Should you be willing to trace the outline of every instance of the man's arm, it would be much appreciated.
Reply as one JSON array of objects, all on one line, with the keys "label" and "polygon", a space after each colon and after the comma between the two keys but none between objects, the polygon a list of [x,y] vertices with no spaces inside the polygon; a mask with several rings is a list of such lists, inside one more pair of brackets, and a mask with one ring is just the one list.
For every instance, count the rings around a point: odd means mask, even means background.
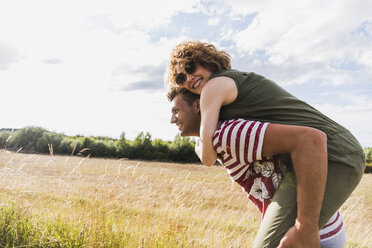
[{"label": "man's arm", "polygon": [[269,124],[266,130],[262,151],[263,156],[269,156],[282,153],[290,153],[297,180],[297,201],[298,211],[295,226],[290,229],[282,239],[279,247],[319,247],[318,221],[325,189],[327,173],[327,138],[325,134],[319,130],[313,128],[298,126],[275,124]]}]

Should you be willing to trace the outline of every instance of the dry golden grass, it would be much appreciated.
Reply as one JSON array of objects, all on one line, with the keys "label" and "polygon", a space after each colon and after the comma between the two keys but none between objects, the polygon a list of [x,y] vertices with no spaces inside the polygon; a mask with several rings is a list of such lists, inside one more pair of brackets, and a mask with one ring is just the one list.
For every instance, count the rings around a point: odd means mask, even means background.
[{"label": "dry golden grass", "polygon": [[[197,164],[184,164],[84,158],[56,156],[17,154],[0,151],[0,206],[14,206],[21,215],[29,217],[33,227],[42,233],[40,240],[30,245],[45,247],[54,242],[55,247],[75,247],[63,245],[64,239],[73,238],[81,240],[78,246],[85,247],[250,247],[260,224],[260,213],[248,200],[238,185],[233,184],[223,168],[215,166],[210,168]],[[346,223],[347,239],[347,247],[371,247],[372,239],[367,235],[371,232],[372,210],[372,197],[370,191],[372,184],[372,175],[365,175],[361,183],[341,210]],[[45,238],[57,232],[61,232],[58,237]],[[52,225],[62,227],[51,230]]]}]

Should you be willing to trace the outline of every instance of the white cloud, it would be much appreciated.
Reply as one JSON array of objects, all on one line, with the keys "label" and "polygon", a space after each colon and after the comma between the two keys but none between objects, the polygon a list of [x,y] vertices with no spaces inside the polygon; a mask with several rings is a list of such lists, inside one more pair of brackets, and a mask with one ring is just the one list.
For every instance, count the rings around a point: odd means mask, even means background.
[{"label": "white cloud", "polygon": [[[163,82],[163,78],[171,50],[177,44],[192,37],[203,41],[215,43],[232,54],[234,67],[258,72],[282,84],[307,84],[315,80],[324,84],[339,85],[372,82],[372,58],[371,39],[372,35],[371,6],[361,0],[337,2],[273,0],[190,1],[170,0],[151,1],[147,0],[128,1],[114,0],[103,1],[41,0],[2,0],[0,4],[0,85],[5,97],[0,98],[0,106],[7,106],[5,114],[7,118],[0,124],[9,127],[21,127],[27,125],[36,125],[73,134],[109,135],[116,137],[124,130],[131,137],[142,131],[150,131],[154,137],[171,138],[177,133],[176,128],[169,124],[169,106],[159,84]],[[354,116],[351,110],[364,111],[356,108],[364,102],[345,105],[331,105],[326,111],[340,114],[350,108],[350,116]],[[136,91],[126,91],[121,89],[131,89]]]},{"label": "white cloud", "polygon": [[347,104],[340,105],[330,104],[320,104],[316,106],[319,110],[334,120],[347,128],[352,132],[362,145],[364,147],[368,146],[372,146],[372,134],[371,130],[372,116],[372,98],[367,96],[352,94],[343,93],[339,95],[343,101]]},{"label": "white cloud", "polygon": [[[352,82],[351,74],[341,75],[338,80],[333,77],[340,72],[329,66],[333,64],[337,64],[342,61],[349,60],[369,70],[372,68],[371,21],[372,5],[364,1],[336,1],[332,2],[316,1],[295,1],[283,0],[279,1],[231,1],[232,13],[238,15],[257,12],[257,14],[247,29],[235,32],[233,39],[240,53],[248,52],[252,54],[256,51],[264,51],[268,57],[267,64],[285,69],[292,66],[299,67],[309,64],[318,64],[317,69],[322,74],[332,75],[332,80],[327,79],[327,83],[334,84]],[[309,77],[314,71],[308,71]]]},{"label": "white cloud", "polygon": [[[28,70],[27,81],[33,81],[37,84],[56,84],[62,80],[64,85],[76,85],[77,79],[83,87],[98,88],[105,84],[107,89],[118,83],[126,85],[127,81],[119,81],[123,78],[111,76],[112,71],[119,66],[130,64],[132,68],[148,65],[158,66],[168,60],[171,48],[180,40],[173,41],[162,39],[155,43],[151,41],[147,33],[148,30],[160,25],[166,25],[172,15],[180,10],[192,12],[197,1],[146,1],[140,0],[133,4],[121,1],[107,1],[103,4],[99,1],[3,1],[0,5],[0,40],[3,39],[13,46],[13,50],[2,48],[0,43],[0,51],[7,51],[6,56],[2,56],[1,67],[4,68],[17,59],[14,52],[17,48],[20,52],[20,63],[18,70]],[[63,66],[45,69],[40,63],[46,64],[57,59],[64,62]],[[26,86],[26,80],[22,80],[15,70],[14,75],[10,74],[6,77],[17,79],[18,83],[22,82]],[[54,77],[48,78],[48,82],[42,83],[42,79],[49,70],[53,70]],[[136,77],[136,75],[127,75],[127,77]],[[135,80],[142,80],[138,76]]]},{"label": "white cloud", "polygon": [[219,20],[221,19],[217,17],[213,17],[208,20],[208,25],[215,26],[219,24],[221,20]]},{"label": "white cloud", "polygon": [[51,59],[46,59],[42,61],[42,63],[47,64],[59,64],[63,63],[63,60],[62,60],[58,58],[49,58]]},{"label": "white cloud", "polygon": [[[121,131],[126,131],[131,138],[141,131],[149,131],[156,137],[171,139],[178,132],[169,133],[169,110],[164,92],[139,92],[112,91],[113,88],[138,87],[134,82],[143,82],[151,77],[150,73],[154,73],[154,85],[163,84],[163,76],[159,68],[165,69],[171,49],[185,37],[170,39],[161,38],[154,42],[149,38],[148,31],[155,27],[168,25],[171,16],[180,11],[193,12],[199,1],[136,1],[135,3],[124,1],[52,1],[1,1],[0,6],[0,70],[0,80],[3,95],[0,101],[1,106],[7,106],[4,113],[7,117],[1,123],[2,127],[22,127],[28,125],[37,125],[53,130],[74,134],[106,135],[118,137]],[[114,69],[125,65],[130,70],[124,70],[114,76]],[[108,121],[113,125],[108,127]]]},{"label": "white cloud", "polygon": [[6,70],[11,64],[19,61],[19,54],[17,50],[6,44],[0,40],[0,70]]},{"label": "white cloud", "polygon": [[192,12],[199,3],[197,0],[188,1],[174,0],[161,0],[157,1],[141,0],[136,0],[136,2],[132,2],[117,0],[106,1],[103,5],[101,1],[91,1],[88,0],[84,1],[79,1],[81,10],[86,10],[87,15],[107,15],[115,28],[119,30],[122,29],[130,29],[134,28],[144,30],[148,30],[166,24],[170,21],[170,17],[182,10],[184,12]]}]

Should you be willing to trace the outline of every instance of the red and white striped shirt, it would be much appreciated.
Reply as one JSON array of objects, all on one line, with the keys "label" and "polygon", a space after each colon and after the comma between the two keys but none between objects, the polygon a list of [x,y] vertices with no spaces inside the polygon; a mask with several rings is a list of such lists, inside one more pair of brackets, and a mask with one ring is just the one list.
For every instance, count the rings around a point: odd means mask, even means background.
[{"label": "red and white striped shirt", "polygon": [[[247,194],[248,198],[257,206],[262,214],[263,219],[266,211],[266,210],[276,190],[279,186],[285,171],[285,166],[278,156],[274,156],[270,158],[266,158],[262,157],[262,149],[265,131],[269,123],[264,123],[257,121],[252,121],[241,119],[230,120],[219,122],[217,129],[213,137],[213,145],[220,158],[221,163],[222,163],[233,181],[238,183]],[[338,233],[344,224],[338,211],[319,232],[321,239],[329,239]]]}]

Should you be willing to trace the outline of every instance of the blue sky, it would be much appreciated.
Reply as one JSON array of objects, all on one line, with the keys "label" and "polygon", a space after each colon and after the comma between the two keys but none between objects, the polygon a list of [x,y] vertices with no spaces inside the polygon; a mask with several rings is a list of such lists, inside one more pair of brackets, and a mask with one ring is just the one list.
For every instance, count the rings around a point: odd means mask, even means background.
[{"label": "blue sky", "polygon": [[0,5],[0,81],[2,114],[0,128],[38,126],[69,135],[100,135],[118,138],[121,132],[126,132],[128,138],[133,138],[141,131],[150,132],[153,138],[172,140],[177,133],[177,128],[170,124],[170,106],[165,97],[165,86],[166,70],[171,50],[178,43],[187,40],[199,40],[209,42],[232,54],[232,67],[246,71],[253,71],[275,81],[293,94],[307,102],[352,131],[364,147],[372,145],[372,5],[364,0],[344,0],[329,2],[315,0],[295,1],[284,0],[252,1],[235,0],[227,1],[209,0],[205,1],[149,0],[126,1],[112,0],[103,1],[39,0],[1,0]]}]

